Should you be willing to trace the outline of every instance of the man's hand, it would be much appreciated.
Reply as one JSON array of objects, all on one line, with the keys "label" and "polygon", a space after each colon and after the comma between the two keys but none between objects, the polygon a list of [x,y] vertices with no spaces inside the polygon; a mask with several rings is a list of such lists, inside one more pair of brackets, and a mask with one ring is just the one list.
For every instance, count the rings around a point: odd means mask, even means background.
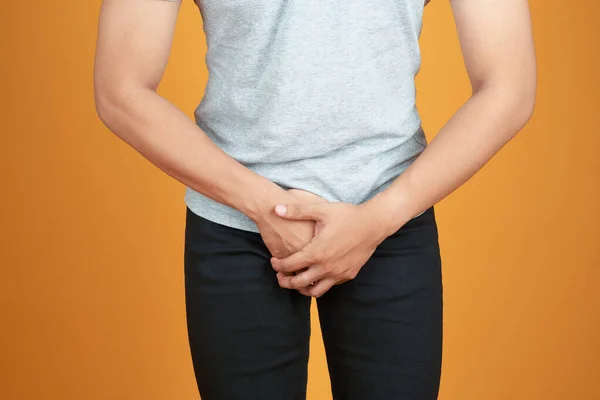
[{"label": "man's hand", "polygon": [[359,271],[374,252],[377,246],[387,237],[388,227],[387,223],[381,220],[380,215],[367,206],[338,202],[326,202],[315,204],[307,204],[291,203],[278,205],[275,210],[280,217],[292,220],[316,221],[314,238],[299,251],[286,258],[272,257],[271,262],[281,287],[298,290],[306,296],[320,297],[333,286],[355,278]]},{"label": "man's hand", "polygon": [[[260,215],[260,216],[255,222],[258,227],[265,244],[273,256],[284,258],[294,253],[302,248],[313,238],[315,230],[315,222],[308,220],[293,221],[284,219],[278,216],[271,209]],[[310,192],[298,189],[290,189],[286,191],[287,195],[287,201],[291,203],[306,204],[326,203],[327,201],[319,196]]]}]

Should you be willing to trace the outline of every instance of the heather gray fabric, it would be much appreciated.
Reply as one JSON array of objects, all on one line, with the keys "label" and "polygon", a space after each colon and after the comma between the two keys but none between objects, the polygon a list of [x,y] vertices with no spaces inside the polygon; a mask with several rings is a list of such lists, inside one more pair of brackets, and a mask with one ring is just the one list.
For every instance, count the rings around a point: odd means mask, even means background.
[{"label": "heather gray fabric", "polygon": [[[312,192],[328,200],[360,204],[383,190],[414,161],[427,145],[416,105],[414,80],[421,63],[418,40],[421,31],[424,0],[195,0],[201,12],[208,48],[206,59],[209,77],[204,95],[194,113],[196,123],[219,147],[247,167],[284,188],[298,188]],[[238,210],[217,202],[187,187],[184,202],[195,213],[214,222],[240,229],[259,232],[254,222]]]}]

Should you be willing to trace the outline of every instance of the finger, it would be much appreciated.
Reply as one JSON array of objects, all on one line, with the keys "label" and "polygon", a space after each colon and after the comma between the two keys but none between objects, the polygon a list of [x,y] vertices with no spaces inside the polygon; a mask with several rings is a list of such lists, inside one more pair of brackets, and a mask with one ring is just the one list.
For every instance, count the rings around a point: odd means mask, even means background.
[{"label": "finger", "polygon": [[275,271],[284,273],[289,272],[297,271],[303,268],[307,268],[316,263],[317,259],[313,254],[313,250],[314,246],[310,242],[300,250],[293,254],[285,258],[271,257],[271,265]]},{"label": "finger", "polygon": [[334,278],[329,278],[327,277],[320,280],[313,285],[297,290],[303,295],[317,298],[321,296],[327,292],[336,282]]},{"label": "finger", "polygon": [[313,282],[308,286],[301,288],[296,289],[302,294],[307,295],[305,296],[310,296],[310,295],[307,291],[307,290],[320,282],[320,280],[318,280]]},{"label": "finger", "polygon": [[306,287],[322,278],[324,274],[323,268],[318,265],[312,265],[307,269],[296,275],[292,276],[287,276],[282,273],[277,273],[277,276],[280,287],[284,288],[293,289],[298,289]]},{"label": "finger", "polygon": [[278,204],[275,208],[275,213],[284,218],[298,220],[322,220],[325,215],[324,208],[328,203],[316,203],[312,204]]}]

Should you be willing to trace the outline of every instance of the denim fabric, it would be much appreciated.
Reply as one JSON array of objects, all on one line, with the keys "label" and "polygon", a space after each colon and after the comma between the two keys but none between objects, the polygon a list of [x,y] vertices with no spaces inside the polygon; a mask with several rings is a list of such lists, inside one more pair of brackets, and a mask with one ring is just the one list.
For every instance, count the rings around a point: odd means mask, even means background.
[{"label": "denim fabric", "polygon": [[[187,208],[185,236],[185,295],[189,343],[197,385],[203,400],[298,400],[306,398],[307,372],[309,353],[311,299],[294,290],[280,288],[269,261],[270,255],[259,233],[228,227],[203,218]],[[433,206],[422,214],[412,219],[382,242],[354,279],[333,287],[316,301],[334,400],[437,400],[441,373],[442,347],[442,271],[437,227]]]}]

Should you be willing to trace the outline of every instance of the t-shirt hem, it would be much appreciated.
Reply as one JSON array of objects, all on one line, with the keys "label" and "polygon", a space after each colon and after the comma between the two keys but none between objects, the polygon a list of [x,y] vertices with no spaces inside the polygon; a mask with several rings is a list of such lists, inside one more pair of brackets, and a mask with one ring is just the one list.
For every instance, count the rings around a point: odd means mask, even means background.
[{"label": "t-shirt hem", "polygon": [[197,215],[213,222],[233,228],[258,233],[260,232],[256,224],[248,217],[240,211],[221,203],[219,203],[188,188],[187,188],[184,201],[188,208]]},{"label": "t-shirt hem", "polygon": [[[196,192],[191,189],[187,188],[186,194],[184,198],[184,202],[189,209],[197,215],[216,223],[233,228],[251,232],[260,233],[260,231],[255,223],[251,219],[241,212],[226,205],[215,201],[201,194]],[[411,218],[413,219],[418,217],[425,213],[424,211]],[[216,203],[218,207],[214,207],[212,203]]]}]

